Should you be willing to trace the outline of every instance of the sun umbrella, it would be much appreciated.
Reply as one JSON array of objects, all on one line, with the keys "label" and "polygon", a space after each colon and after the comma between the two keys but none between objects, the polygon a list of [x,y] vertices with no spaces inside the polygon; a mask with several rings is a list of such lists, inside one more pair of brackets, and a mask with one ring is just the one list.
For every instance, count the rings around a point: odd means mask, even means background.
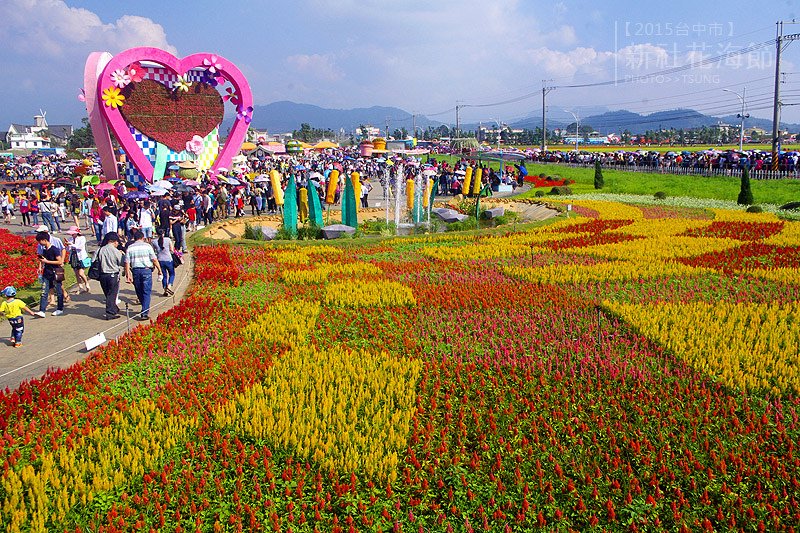
[{"label": "sun umbrella", "polygon": [[270,180],[268,176],[262,174],[262,175],[257,176],[254,180],[255,183],[260,183],[269,182]]},{"label": "sun umbrella", "polygon": [[151,186],[155,188],[167,189],[171,189],[174,185],[168,181],[164,180],[160,180],[158,181],[153,182]]},{"label": "sun umbrella", "polygon": [[200,186],[200,183],[199,182],[195,180],[187,179],[188,180],[184,180],[183,183],[184,184],[191,187],[196,187]]},{"label": "sun umbrella", "polygon": [[149,198],[150,195],[146,192],[142,191],[131,191],[122,196],[126,199],[145,199]]},{"label": "sun umbrella", "polygon": [[104,182],[97,185],[96,189],[100,191],[110,190],[114,189],[114,185],[107,182]]},{"label": "sun umbrella", "polygon": [[432,176],[436,175],[436,170],[432,169],[427,169],[423,171],[423,175],[426,176]]},{"label": "sun umbrella", "polygon": [[322,149],[339,148],[338,144],[328,141],[321,141],[319,142],[313,146],[313,149]]},{"label": "sun umbrella", "polygon": [[225,177],[219,179],[223,180],[229,184],[234,185],[240,185],[241,183],[239,180],[233,177]]},{"label": "sun umbrella", "polygon": [[179,168],[178,165],[173,163],[166,168],[169,170],[179,170],[180,166]]},{"label": "sun umbrella", "polygon": [[178,193],[191,192],[191,190],[188,186],[183,183],[178,183],[173,187],[172,191]]}]

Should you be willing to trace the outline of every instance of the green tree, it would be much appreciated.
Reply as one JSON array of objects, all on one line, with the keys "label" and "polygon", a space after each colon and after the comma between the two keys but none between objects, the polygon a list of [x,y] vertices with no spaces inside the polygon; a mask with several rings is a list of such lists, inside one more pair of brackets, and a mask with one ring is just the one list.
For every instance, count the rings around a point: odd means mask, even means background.
[{"label": "green tree", "polygon": [[737,199],[737,203],[740,205],[752,205],[754,202],[753,196],[750,185],[749,170],[746,166],[742,171],[741,180],[740,192]]},{"label": "green tree", "polygon": [[68,148],[72,149],[93,147],[95,143],[94,142],[93,134],[88,122],[88,118],[84,117],[82,121],[83,126],[73,131],[73,135],[68,139]]},{"label": "green tree", "polygon": [[594,188],[598,190],[603,188],[604,184],[604,180],[601,165],[599,159],[595,161]]}]

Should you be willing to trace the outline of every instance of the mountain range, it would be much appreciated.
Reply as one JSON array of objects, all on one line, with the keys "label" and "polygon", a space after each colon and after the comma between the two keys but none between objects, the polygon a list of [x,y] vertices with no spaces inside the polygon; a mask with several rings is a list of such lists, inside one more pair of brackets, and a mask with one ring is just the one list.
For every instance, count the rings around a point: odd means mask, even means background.
[{"label": "mountain range", "polygon": [[[299,130],[302,123],[307,123],[313,128],[350,132],[362,125],[371,125],[384,131],[388,120],[390,130],[405,128],[409,133],[415,123],[419,128],[438,127],[444,124],[418,114],[414,120],[411,113],[395,107],[378,106],[350,109],[330,109],[317,106],[286,101],[281,101],[261,106],[255,106],[251,126],[256,129],[277,133]],[[595,130],[604,135],[611,133],[621,134],[626,129],[634,134],[657,129],[687,129],[713,126],[722,123],[736,125],[740,122],[736,115],[717,117],[706,115],[691,109],[680,109],[657,112],[645,115],[625,110],[609,111],[603,107],[587,107],[578,108],[581,124],[589,125]],[[561,110],[548,110],[548,129],[565,127],[575,122],[572,115]],[[534,129],[541,126],[541,116],[535,113],[528,117],[509,123],[510,127],[517,129]],[[772,120],[752,117],[746,120],[746,127],[759,127],[771,132]],[[463,131],[477,130],[479,123],[466,123],[460,125]],[[781,123],[782,128],[792,131],[800,131],[800,125]]]},{"label": "mountain range", "polygon": [[302,123],[307,123],[313,128],[350,132],[362,125],[370,125],[385,130],[388,121],[390,130],[405,128],[409,132],[415,125],[424,129],[430,126],[436,127],[442,124],[418,115],[415,120],[411,113],[394,107],[375,106],[367,108],[343,109],[330,109],[308,104],[304,104],[287,101],[280,101],[261,106],[254,106],[252,128],[277,133],[299,130]]}]

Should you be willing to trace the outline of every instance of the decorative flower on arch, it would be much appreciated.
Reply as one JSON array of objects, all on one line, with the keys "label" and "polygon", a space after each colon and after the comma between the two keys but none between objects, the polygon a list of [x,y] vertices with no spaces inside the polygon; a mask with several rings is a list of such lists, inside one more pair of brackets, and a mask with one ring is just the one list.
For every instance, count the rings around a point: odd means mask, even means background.
[{"label": "decorative flower on arch", "polygon": [[200,155],[204,150],[204,142],[203,138],[198,135],[194,135],[192,139],[186,143],[186,151],[196,155]]},{"label": "decorative flower on arch", "polygon": [[252,116],[253,108],[252,106],[248,106],[245,108],[240,105],[237,108],[237,119],[244,120],[245,123],[250,124],[252,120]]},{"label": "decorative flower on arch", "polygon": [[146,72],[139,62],[135,62],[130,65],[128,69],[128,74],[131,82],[139,83],[139,82],[143,81]]},{"label": "decorative flower on arch", "polygon": [[125,96],[121,94],[120,89],[116,87],[109,87],[103,91],[102,98],[106,107],[111,107],[115,109],[124,105]]},{"label": "decorative flower on arch", "polygon": [[123,69],[119,69],[112,72],[110,76],[113,83],[116,87],[121,89],[128,85],[131,81],[130,77]]},{"label": "decorative flower on arch", "polygon": [[215,74],[222,70],[222,66],[219,62],[219,58],[215,55],[211,55],[210,57],[203,60],[203,66],[207,67],[207,69],[211,74]]},{"label": "decorative flower on arch", "polygon": [[188,92],[193,83],[188,80],[188,76],[184,75],[179,75],[174,83],[174,87],[176,91],[181,91]]},{"label": "decorative flower on arch", "polygon": [[225,92],[228,94],[223,95],[223,101],[229,101],[235,105],[239,105],[240,101],[239,97],[235,91],[232,87],[228,87]]}]

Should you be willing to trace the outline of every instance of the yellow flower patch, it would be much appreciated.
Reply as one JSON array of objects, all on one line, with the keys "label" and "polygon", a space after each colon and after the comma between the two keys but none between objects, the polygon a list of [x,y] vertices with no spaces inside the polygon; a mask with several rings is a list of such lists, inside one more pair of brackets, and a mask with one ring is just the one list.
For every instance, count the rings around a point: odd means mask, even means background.
[{"label": "yellow flower patch", "polygon": [[715,377],[727,386],[749,390],[763,390],[775,393],[800,392],[800,303],[796,302],[778,305],[718,301],[712,304],[700,302],[675,304],[641,305],[603,302],[607,308],[641,331],[645,336],[671,350],[697,370]]},{"label": "yellow flower patch", "polygon": [[641,279],[664,277],[679,277],[699,275],[713,271],[709,269],[692,267],[678,263],[655,261],[638,263],[622,261],[585,265],[548,265],[534,268],[513,266],[503,268],[504,274],[523,280],[536,283],[573,283],[578,284],[593,281],[609,281]]},{"label": "yellow flower patch", "polygon": [[781,220],[777,216],[772,213],[765,212],[759,213],[749,213],[744,210],[740,211],[725,209],[712,209],[715,221],[749,222],[776,222]]},{"label": "yellow flower patch", "polygon": [[335,274],[341,274],[355,276],[370,275],[378,275],[382,273],[380,268],[370,263],[360,262],[354,263],[336,263],[332,264],[322,263],[317,263],[313,270],[286,270],[281,273],[281,277],[284,282],[292,284],[309,283],[321,283],[327,281],[330,275]]},{"label": "yellow flower patch", "polygon": [[243,337],[252,341],[271,343],[293,346],[306,343],[309,332],[313,329],[320,312],[320,304],[316,302],[309,302],[301,300],[294,301],[278,301],[265,313],[258,316],[242,330]]},{"label": "yellow flower patch", "polygon": [[746,273],[759,278],[767,279],[787,284],[791,284],[795,285],[800,284],[800,269],[796,268],[779,268],[775,269],[755,269],[744,271]]},{"label": "yellow flower patch", "polygon": [[278,263],[299,264],[309,264],[311,254],[328,255],[338,255],[342,253],[341,249],[332,246],[322,245],[313,245],[315,246],[296,247],[298,246],[278,248],[274,250],[276,260]]},{"label": "yellow flower patch", "polygon": [[713,222],[708,220],[672,219],[642,219],[635,221],[631,224],[609,231],[609,233],[622,233],[635,236],[648,237],[655,237],[679,235],[684,233],[688,230],[707,227]]},{"label": "yellow flower patch", "polygon": [[285,251],[280,251],[275,253],[275,258],[278,263],[287,264],[300,264],[302,265],[309,264],[310,260],[310,254],[309,254],[295,250],[287,250]]},{"label": "yellow flower patch", "polygon": [[[553,200],[547,199],[554,203],[570,204],[588,208],[599,212],[599,218],[607,220],[638,220],[643,219],[643,214],[640,208],[621,203],[592,200]],[[579,220],[585,222],[585,219],[579,217]]]},{"label": "yellow flower patch", "polygon": [[702,238],[670,236],[640,239],[624,242],[591,246],[580,248],[573,248],[568,251],[573,254],[592,255],[612,259],[616,259],[647,263],[657,259],[661,260],[695,256],[714,251],[720,251],[740,246],[742,242],[731,239]]},{"label": "yellow flower patch", "polygon": [[530,253],[530,247],[521,245],[513,245],[498,239],[493,240],[491,244],[474,244],[465,246],[429,247],[418,250],[419,254],[439,260],[482,260],[523,256]]},{"label": "yellow flower patch", "polygon": [[85,506],[93,501],[97,494],[115,489],[159,466],[168,452],[184,442],[189,431],[197,425],[197,421],[189,418],[167,415],[151,400],[147,399],[133,404],[126,412],[111,410],[111,425],[94,429],[86,435],[78,437],[72,447],[64,445],[54,451],[46,451],[39,456],[41,466],[25,465],[19,472],[9,469],[0,481],[5,496],[0,513],[0,521],[10,531],[19,531],[23,524],[33,532],[45,532],[48,520],[58,523],[65,518],[69,510],[76,505]]},{"label": "yellow flower patch", "polygon": [[345,307],[378,307],[412,305],[416,305],[416,300],[411,289],[403,284],[392,281],[365,281],[357,283],[349,282],[334,282],[327,286],[325,297],[325,303]]},{"label": "yellow flower patch", "polygon": [[766,244],[778,246],[800,246],[800,222],[792,221],[784,221],[784,226],[781,232],[764,239],[762,242]]},{"label": "yellow flower patch", "polygon": [[396,478],[398,456],[406,447],[406,440],[415,408],[415,387],[421,368],[421,362],[394,358],[385,352],[379,353],[358,352],[345,350],[319,351],[309,345],[295,348],[278,360],[262,384],[257,384],[221,409],[215,416],[217,426],[256,438],[270,439],[277,445],[291,448],[299,458],[316,461],[323,469],[350,472],[366,472],[369,476],[392,480]]}]

